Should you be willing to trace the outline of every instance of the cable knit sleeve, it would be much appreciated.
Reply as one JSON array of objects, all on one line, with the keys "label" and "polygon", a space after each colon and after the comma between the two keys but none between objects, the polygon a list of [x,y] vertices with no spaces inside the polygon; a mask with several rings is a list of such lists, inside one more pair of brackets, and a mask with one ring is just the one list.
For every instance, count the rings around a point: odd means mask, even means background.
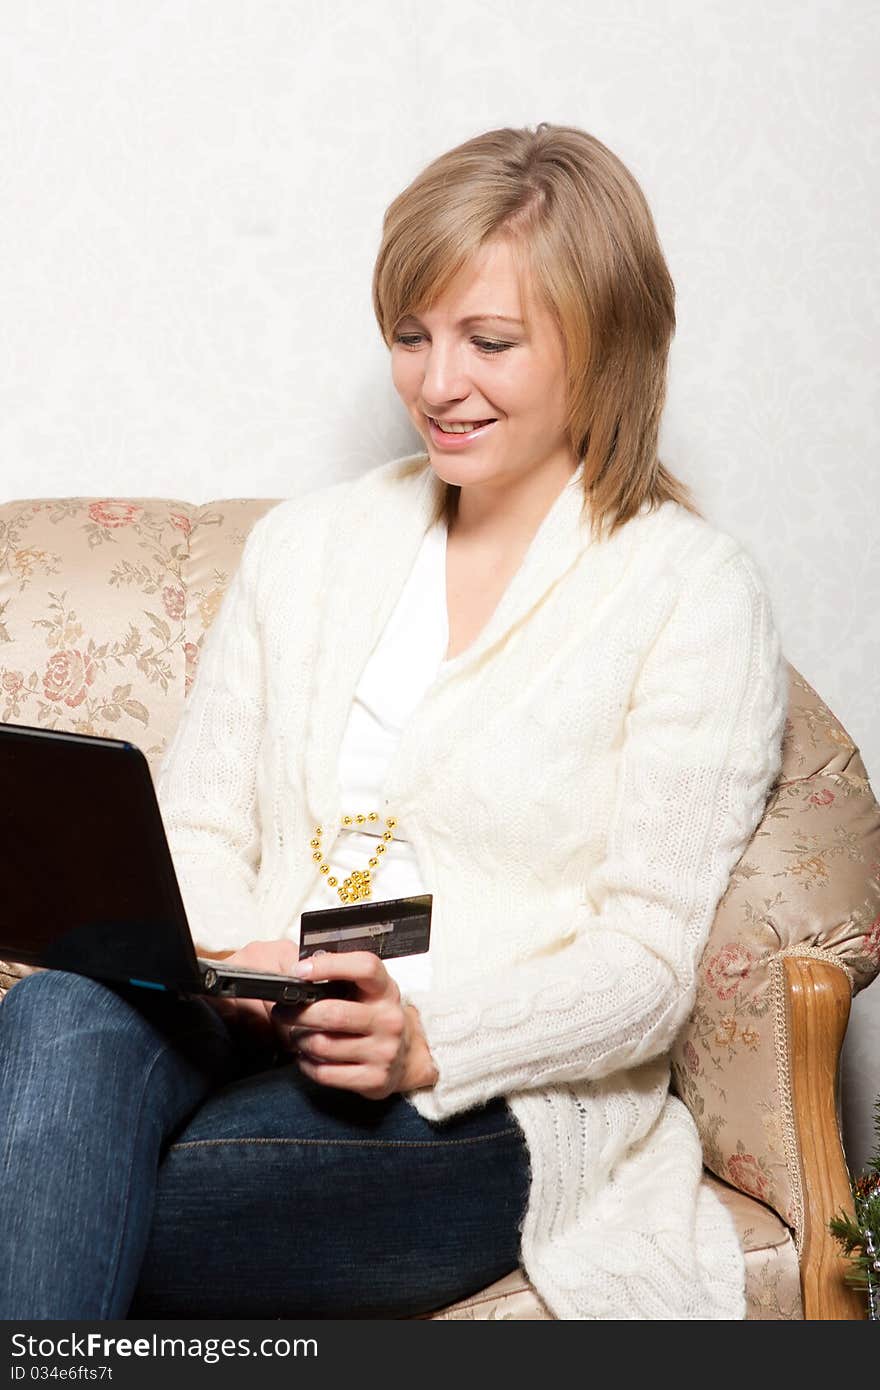
[{"label": "cable knit sleeve", "polygon": [[750,556],[739,547],[702,577],[684,576],[678,598],[640,667],[625,721],[616,794],[604,859],[589,876],[582,915],[573,925],[571,945],[551,956],[526,960],[455,990],[437,988],[409,996],[418,1009],[439,1074],[435,1086],[410,1093],[409,1098],[425,1118],[439,1120],[502,1094],[604,1076],[666,1053],[694,1005],[697,966],[730,874],[756,829],[779,769],[787,699],[786,669],[767,594]]},{"label": "cable knit sleeve", "polygon": [[204,644],[198,671],[176,732],[157,776],[157,794],[194,942],[201,950],[220,951],[259,936],[253,894],[259,867],[261,838],[256,795],[257,759],[265,728],[265,691],[263,654],[256,602],[260,550],[268,517],[261,518],[249,533],[240,562]]}]

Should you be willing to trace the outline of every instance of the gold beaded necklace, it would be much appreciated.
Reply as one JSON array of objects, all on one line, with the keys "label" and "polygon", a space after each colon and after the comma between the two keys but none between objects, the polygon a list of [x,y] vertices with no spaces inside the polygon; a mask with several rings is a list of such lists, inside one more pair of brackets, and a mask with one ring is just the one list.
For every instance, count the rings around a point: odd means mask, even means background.
[{"label": "gold beaded necklace", "polygon": [[[382,842],[377,844],[375,854],[369,858],[367,870],[353,870],[339,887],[337,876],[330,874],[330,866],[324,858],[321,848],[322,826],[318,825],[310,842],[313,851],[312,858],[319,863],[321,874],[328,875],[327,882],[330,887],[337,888],[338,895],[342,902],[348,904],[371,898],[372,880],[371,870],[378,866],[387,846],[393,839],[393,830],[398,822],[394,816],[385,818],[386,831],[382,834]],[[356,824],[374,823],[380,819],[379,814],[374,811],[367,814],[341,815],[341,826],[347,827]]]}]

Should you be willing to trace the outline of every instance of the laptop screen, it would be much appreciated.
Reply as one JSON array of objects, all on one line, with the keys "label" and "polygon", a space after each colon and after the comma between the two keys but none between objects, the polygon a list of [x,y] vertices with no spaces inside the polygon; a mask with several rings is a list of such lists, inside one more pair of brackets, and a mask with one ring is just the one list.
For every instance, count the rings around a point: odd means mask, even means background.
[{"label": "laptop screen", "polygon": [[121,741],[0,724],[0,957],[116,980],[142,979],[184,989],[198,986],[199,971],[148,765],[140,749]]}]

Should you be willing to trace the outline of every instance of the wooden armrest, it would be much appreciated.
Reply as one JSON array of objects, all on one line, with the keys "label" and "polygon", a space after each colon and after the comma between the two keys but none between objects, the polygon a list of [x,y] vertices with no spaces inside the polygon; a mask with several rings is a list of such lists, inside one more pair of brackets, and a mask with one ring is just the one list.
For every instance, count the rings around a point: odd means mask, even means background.
[{"label": "wooden armrest", "polygon": [[845,1284],[842,1276],[850,1265],[828,1229],[828,1220],[842,1208],[853,1211],[849,1175],[840,1134],[837,1106],[840,1055],[851,1008],[851,987],[846,971],[822,959],[806,956],[788,956],[783,959],[786,984],[786,1012],[791,1051],[791,1073],[794,1119],[802,1165],[804,1223],[800,1259],[804,1319],[865,1320],[867,1313],[864,1295]]}]

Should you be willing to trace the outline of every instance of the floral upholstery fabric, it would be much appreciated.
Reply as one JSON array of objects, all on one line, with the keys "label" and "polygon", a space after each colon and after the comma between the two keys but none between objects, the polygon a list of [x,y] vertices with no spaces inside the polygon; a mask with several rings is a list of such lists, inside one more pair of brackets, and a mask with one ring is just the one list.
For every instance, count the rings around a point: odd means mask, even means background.
[{"label": "floral upholstery fabric", "polygon": [[[784,954],[805,952],[829,960],[846,972],[854,991],[867,985],[880,970],[880,813],[856,746],[812,687],[792,668],[782,768],[760,825],[730,879],[703,957],[695,1010],[672,1050],[673,1086],[700,1128],[709,1181],[731,1202],[747,1253],[750,1317],[801,1317],[796,1254],[802,1223],[800,1174],[791,1106],[782,971]],[[252,524],[275,504],[274,500],[232,500],[198,506],[174,500],[85,498],[12,502],[0,506],[0,721],[128,739],[142,748],[154,770],[168,745],[198,667],[200,653]],[[547,1317],[521,1274],[435,1317]],[[0,961],[0,996],[27,969]]]},{"label": "floral upholstery fabric", "polygon": [[205,635],[211,624],[250,527],[274,502],[268,500],[230,501],[198,507],[188,503],[150,499],[85,499],[19,501],[0,506],[0,721],[127,739],[141,747],[152,767],[157,767],[179,718]]}]

